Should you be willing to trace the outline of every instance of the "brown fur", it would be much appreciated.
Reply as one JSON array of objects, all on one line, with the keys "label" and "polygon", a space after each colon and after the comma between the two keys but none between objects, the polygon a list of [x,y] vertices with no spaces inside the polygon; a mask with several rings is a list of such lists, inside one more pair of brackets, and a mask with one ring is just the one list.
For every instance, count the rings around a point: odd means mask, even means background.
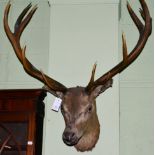
[{"label": "brown fur", "polygon": [[91,151],[95,146],[99,138],[100,130],[100,125],[97,117],[96,120],[97,118],[96,122],[92,122],[92,125],[88,126],[90,127],[81,138],[78,143],[78,144],[75,145],[75,147],[77,150],[78,151],[82,152],[87,151]]}]

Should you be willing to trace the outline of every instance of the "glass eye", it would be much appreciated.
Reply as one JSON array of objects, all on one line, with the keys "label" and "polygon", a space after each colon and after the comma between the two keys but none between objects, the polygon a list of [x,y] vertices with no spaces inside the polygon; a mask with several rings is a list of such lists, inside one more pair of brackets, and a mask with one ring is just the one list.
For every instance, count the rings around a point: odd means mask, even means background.
[{"label": "glass eye", "polygon": [[89,106],[88,111],[89,114],[91,112],[93,108],[92,106],[93,105]]}]

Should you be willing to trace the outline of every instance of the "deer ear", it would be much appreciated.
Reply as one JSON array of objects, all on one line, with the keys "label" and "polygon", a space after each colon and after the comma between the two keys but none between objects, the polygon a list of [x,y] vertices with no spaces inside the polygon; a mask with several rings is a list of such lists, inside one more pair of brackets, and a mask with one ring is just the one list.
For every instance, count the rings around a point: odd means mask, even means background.
[{"label": "deer ear", "polygon": [[59,91],[56,91],[55,94],[57,95],[52,94],[55,96],[62,99],[64,95],[64,93]]},{"label": "deer ear", "polygon": [[93,91],[92,90],[91,96],[95,98],[97,97],[107,89],[110,87],[112,87],[113,81],[113,79],[109,79],[111,80],[108,80],[105,84],[97,86]]}]

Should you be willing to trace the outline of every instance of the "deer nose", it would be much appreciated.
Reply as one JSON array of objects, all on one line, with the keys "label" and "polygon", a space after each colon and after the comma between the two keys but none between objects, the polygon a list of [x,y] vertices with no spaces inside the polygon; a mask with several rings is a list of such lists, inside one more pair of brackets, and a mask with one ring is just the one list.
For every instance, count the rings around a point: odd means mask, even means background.
[{"label": "deer nose", "polygon": [[67,146],[72,146],[76,144],[77,144],[78,140],[78,138],[77,138],[75,133],[73,132],[69,132],[67,131],[63,133],[63,137],[62,137],[65,144],[69,145]]}]

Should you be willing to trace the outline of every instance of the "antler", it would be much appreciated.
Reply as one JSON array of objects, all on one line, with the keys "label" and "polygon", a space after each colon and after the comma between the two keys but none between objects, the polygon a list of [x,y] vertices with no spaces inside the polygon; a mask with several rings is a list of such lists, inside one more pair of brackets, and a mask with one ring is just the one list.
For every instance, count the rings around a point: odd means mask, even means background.
[{"label": "antler", "polygon": [[23,66],[23,67],[28,74],[33,77],[39,80],[46,85],[46,89],[47,87],[49,91],[50,90],[54,92],[58,91],[59,92],[66,92],[67,88],[63,85],[55,80],[49,77],[42,72],[35,68],[29,61],[25,56],[26,46],[22,49],[20,45],[20,38],[23,31],[26,27],[30,21],[34,14],[37,9],[37,6],[35,6],[31,9],[32,6],[31,3],[25,8],[19,16],[15,24],[14,28],[14,32],[11,31],[8,22],[8,17],[11,5],[9,1],[5,9],[4,16],[4,28],[8,38],[10,41],[12,45],[16,55]]},{"label": "antler", "polygon": [[95,81],[94,82],[94,77],[95,73],[96,65],[94,65],[91,77],[91,79],[86,88],[86,89],[88,92],[92,92],[96,87],[104,84],[108,81],[112,80],[112,76],[113,77],[117,74],[122,72],[125,69],[133,62],[135,61],[142,51],[148,39],[151,34],[152,28],[152,20],[146,3],[145,0],[139,0],[141,4],[142,8],[141,10],[140,8],[140,13],[145,23],[145,25],[143,25],[143,24],[134,12],[128,2],[127,3],[127,8],[130,15],[133,21],[138,29],[140,36],[139,34],[139,39],[136,45],[129,55],[127,49],[126,41],[125,36],[126,35],[122,34],[122,42],[123,56],[123,60],[113,68],[99,78]]}]

